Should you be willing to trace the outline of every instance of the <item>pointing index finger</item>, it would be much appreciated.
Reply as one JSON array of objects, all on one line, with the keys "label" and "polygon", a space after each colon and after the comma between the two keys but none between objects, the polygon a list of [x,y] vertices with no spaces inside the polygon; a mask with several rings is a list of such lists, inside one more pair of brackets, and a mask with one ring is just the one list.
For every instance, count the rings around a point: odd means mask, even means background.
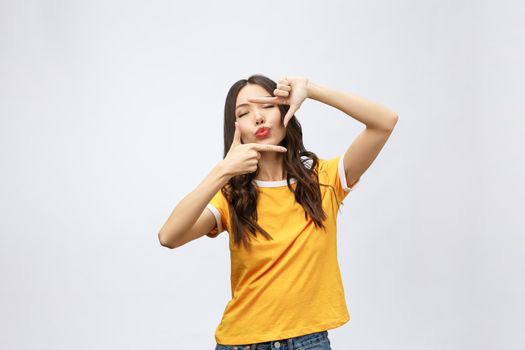
[{"label": "pointing index finger", "polygon": [[250,97],[246,99],[250,102],[263,103],[270,103],[279,104],[281,99],[280,97]]},{"label": "pointing index finger", "polygon": [[276,145],[262,144],[253,143],[252,146],[255,150],[260,151],[267,151],[282,152],[286,152],[287,150],[285,147]]}]

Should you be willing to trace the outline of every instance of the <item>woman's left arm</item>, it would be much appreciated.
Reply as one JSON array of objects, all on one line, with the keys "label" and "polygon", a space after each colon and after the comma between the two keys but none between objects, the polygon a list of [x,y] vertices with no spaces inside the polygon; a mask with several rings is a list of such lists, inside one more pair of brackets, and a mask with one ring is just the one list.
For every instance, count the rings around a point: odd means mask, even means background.
[{"label": "woman's left arm", "polygon": [[360,177],[370,166],[376,158],[391,134],[398,120],[397,114],[386,107],[356,95],[339,91],[308,81],[306,86],[307,96],[312,99],[316,100],[334,107],[345,113],[349,116],[363,123],[366,127],[353,141],[344,154],[344,158],[343,162],[348,186],[351,187],[358,181]]}]

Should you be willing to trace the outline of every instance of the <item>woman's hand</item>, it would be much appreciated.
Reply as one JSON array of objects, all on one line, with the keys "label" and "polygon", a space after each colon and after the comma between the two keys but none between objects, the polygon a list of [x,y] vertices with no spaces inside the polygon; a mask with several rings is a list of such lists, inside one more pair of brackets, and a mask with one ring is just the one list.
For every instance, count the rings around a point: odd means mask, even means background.
[{"label": "woman's hand", "polygon": [[308,79],[303,77],[288,77],[286,76],[278,81],[277,87],[274,91],[275,97],[254,97],[248,98],[249,102],[263,103],[286,104],[290,106],[289,110],[284,118],[284,126],[286,127],[289,121],[308,96],[307,88],[308,84]]},{"label": "woman's hand", "polygon": [[223,162],[226,172],[231,177],[257,171],[258,161],[261,157],[260,152],[268,151],[279,152],[287,152],[287,148],[280,146],[267,144],[249,143],[245,144],[241,143],[241,132],[237,122],[235,124],[235,131],[233,140],[230,148]]}]

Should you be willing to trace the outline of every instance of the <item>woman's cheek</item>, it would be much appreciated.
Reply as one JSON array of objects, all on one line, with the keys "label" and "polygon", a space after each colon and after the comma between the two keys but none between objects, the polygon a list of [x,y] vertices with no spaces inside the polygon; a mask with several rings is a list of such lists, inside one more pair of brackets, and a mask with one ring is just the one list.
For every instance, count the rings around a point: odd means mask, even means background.
[{"label": "woman's cheek", "polygon": [[239,130],[241,134],[241,143],[244,144],[245,142],[244,129],[243,125],[241,124],[243,123],[238,120],[237,122]]}]

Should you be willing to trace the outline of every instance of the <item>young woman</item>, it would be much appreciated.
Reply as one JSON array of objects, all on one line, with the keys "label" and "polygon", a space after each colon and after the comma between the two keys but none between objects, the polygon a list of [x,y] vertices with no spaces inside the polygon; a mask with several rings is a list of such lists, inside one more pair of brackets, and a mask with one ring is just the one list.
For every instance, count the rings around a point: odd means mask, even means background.
[{"label": "young woman", "polygon": [[[349,317],[337,258],[336,221],[340,205],[375,159],[391,134],[398,119],[396,112],[358,96],[321,86],[303,77],[284,77],[276,83],[263,75],[254,75],[233,84],[227,95],[224,114],[224,157],[194,190],[181,200],[159,232],[160,244],[170,248],[176,248],[201,236],[216,237],[223,231],[228,231],[231,262],[231,299],[227,304],[222,319],[215,332],[216,350],[267,349],[331,349],[327,331],[349,322]],[[306,150],[303,144],[301,126],[295,114],[307,97],[337,108],[366,126],[345,151],[330,159],[318,158],[316,154]]]}]

